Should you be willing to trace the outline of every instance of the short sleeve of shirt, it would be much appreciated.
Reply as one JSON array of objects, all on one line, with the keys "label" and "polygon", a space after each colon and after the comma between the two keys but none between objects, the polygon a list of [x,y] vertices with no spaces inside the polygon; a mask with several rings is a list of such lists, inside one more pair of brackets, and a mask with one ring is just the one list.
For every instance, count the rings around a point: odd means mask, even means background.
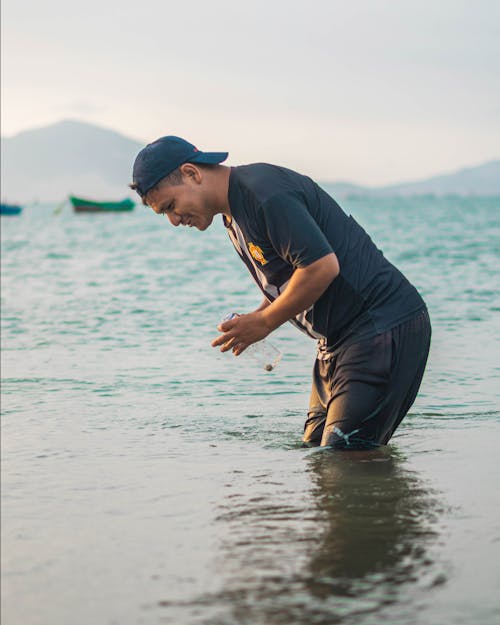
[{"label": "short sleeve of shirt", "polygon": [[272,197],[261,206],[262,215],[269,240],[278,255],[295,268],[304,267],[333,252],[332,248],[327,239],[320,229],[301,198],[293,192],[286,192]]}]

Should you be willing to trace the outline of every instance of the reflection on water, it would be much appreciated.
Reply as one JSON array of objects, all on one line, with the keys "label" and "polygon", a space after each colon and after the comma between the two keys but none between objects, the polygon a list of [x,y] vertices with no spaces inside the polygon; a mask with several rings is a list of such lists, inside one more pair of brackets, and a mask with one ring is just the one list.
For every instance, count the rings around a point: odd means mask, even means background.
[{"label": "reflection on water", "polygon": [[[439,519],[440,509],[436,495],[428,490],[415,474],[405,469],[405,460],[390,449],[363,454],[316,451],[305,458],[306,468],[311,478],[311,490],[301,496],[296,493],[276,492],[276,487],[260,498],[232,494],[217,522],[223,525],[220,568],[218,572],[225,580],[222,592],[200,598],[194,604],[206,606],[202,623],[242,623],[278,625],[294,623],[376,623],[386,609],[390,608],[392,617],[403,624],[409,609],[409,600],[428,588],[446,581],[444,576],[437,571],[428,552],[436,536],[432,528]],[[216,607],[219,614],[209,617],[211,607]]]},{"label": "reflection on water", "polygon": [[310,467],[314,482],[315,503],[322,522],[317,548],[312,554],[308,566],[310,575],[305,582],[310,595],[325,602],[332,598],[350,598],[355,601],[343,603],[347,613],[377,610],[387,604],[397,602],[404,587],[443,582],[444,578],[432,571],[432,561],[426,549],[436,534],[432,527],[437,523],[440,510],[437,498],[419,479],[417,475],[405,470],[403,459],[390,449],[361,459],[354,454],[350,455],[328,453],[316,454],[310,458]]}]

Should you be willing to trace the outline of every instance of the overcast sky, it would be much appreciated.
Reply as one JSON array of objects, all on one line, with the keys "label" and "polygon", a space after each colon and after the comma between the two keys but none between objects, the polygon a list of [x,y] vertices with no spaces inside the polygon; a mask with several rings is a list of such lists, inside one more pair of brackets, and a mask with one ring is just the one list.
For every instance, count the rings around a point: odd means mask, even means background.
[{"label": "overcast sky", "polygon": [[247,0],[140,0],[87,0],[78,4],[64,0],[2,0],[2,135],[8,135],[66,118],[79,119],[117,130],[144,143],[166,134],[182,135],[202,149],[230,151],[230,164],[264,161],[290,166],[321,180],[347,180],[368,184],[381,184],[419,178],[500,157],[500,0]]}]

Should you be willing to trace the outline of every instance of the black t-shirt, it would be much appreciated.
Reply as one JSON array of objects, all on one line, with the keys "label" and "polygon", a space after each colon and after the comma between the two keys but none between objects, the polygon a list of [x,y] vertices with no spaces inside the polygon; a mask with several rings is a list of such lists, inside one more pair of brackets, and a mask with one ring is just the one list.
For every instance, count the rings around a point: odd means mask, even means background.
[{"label": "black t-shirt", "polygon": [[334,200],[309,178],[282,167],[266,164],[254,164],[231,168],[229,184],[229,201],[232,219],[224,221],[231,239],[238,253],[268,300],[273,301],[286,287],[294,269],[305,267],[333,251],[338,258],[340,273],[313,306],[297,316],[292,322],[309,335],[320,340],[320,351],[331,351],[344,344],[370,337],[396,326],[408,319],[425,306],[423,299],[402,273],[391,264],[376,247],[366,232],[351,216],[346,215]]}]

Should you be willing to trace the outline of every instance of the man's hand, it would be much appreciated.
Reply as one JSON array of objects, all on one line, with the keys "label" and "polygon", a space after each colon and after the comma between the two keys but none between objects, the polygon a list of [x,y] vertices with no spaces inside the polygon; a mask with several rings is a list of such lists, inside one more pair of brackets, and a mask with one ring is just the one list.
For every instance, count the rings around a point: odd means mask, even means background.
[{"label": "man's hand", "polygon": [[222,334],[211,342],[212,347],[221,346],[219,351],[224,352],[231,350],[237,356],[243,352],[248,346],[265,338],[272,331],[266,325],[261,311],[256,311],[251,313],[239,316],[221,323],[217,328]]},{"label": "man's hand", "polygon": [[221,351],[225,352],[231,349],[235,355],[239,355],[250,345],[262,339],[286,321],[291,319],[314,304],[339,274],[340,268],[336,255],[332,252],[303,268],[296,268],[286,288],[273,302],[266,305],[262,304],[256,311],[221,323],[217,328],[224,333],[211,343],[212,347],[221,346]]}]

